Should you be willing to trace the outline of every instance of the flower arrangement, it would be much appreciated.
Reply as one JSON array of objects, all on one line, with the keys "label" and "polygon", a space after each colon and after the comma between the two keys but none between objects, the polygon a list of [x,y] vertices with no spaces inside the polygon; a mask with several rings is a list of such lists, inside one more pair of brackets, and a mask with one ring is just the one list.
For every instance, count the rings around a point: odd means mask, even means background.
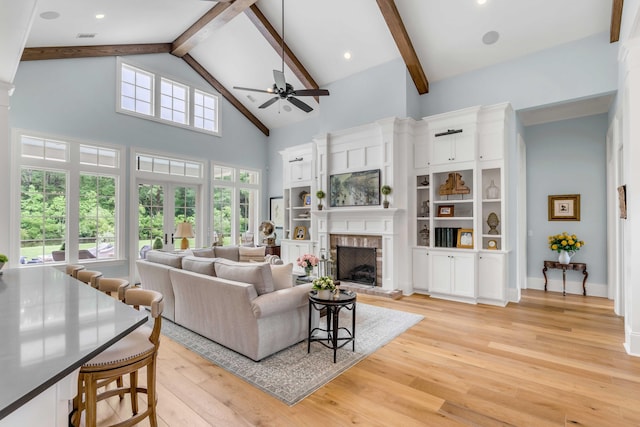
[{"label": "flower arrangement", "polygon": [[324,290],[334,291],[336,288],[335,284],[332,279],[328,276],[323,276],[313,280],[313,282],[312,289],[315,290],[319,291]]},{"label": "flower arrangement", "polygon": [[556,251],[559,253],[563,250],[570,252],[578,251],[581,247],[585,245],[584,241],[579,240],[575,234],[569,235],[566,231],[560,234],[554,235],[548,237],[549,248],[554,251]]},{"label": "flower arrangement", "polygon": [[310,269],[314,267],[318,264],[319,260],[318,259],[315,255],[311,254],[305,254],[299,257],[298,257],[296,261],[298,266],[304,268],[305,270]]}]

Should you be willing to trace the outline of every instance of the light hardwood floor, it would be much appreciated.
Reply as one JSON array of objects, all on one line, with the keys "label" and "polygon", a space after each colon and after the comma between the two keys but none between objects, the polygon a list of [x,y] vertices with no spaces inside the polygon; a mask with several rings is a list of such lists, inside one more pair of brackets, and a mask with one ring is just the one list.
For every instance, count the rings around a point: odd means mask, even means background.
[{"label": "light hardwood floor", "polygon": [[[395,300],[359,294],[359,302],[422,314],[424,320],[299,403],[290,407],[164,337],[161,343],[157,376],[159,425],[175,427],[222,426],[347,426],[444,426],[463,425],[486,426],[640,426],[640,358],[628,356],[623,349],[623,319],[613,313],[611,301],[601,298],[537,291],[525,291],[520,304],[510,304],[506,308],[450,302],[417,295]],[[113,422],[126,412],[129,405],[114,398],[101,408],[100,415],[104,421]]]}]

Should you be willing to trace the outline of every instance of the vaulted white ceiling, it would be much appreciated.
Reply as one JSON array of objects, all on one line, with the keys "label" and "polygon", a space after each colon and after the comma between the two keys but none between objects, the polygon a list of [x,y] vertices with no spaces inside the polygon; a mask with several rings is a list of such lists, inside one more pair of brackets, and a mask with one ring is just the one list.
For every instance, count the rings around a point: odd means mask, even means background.
[{"label": "vaulted white ceiling", "polygon": [[[474,0],[394,0],[427,80],[434,82],[598,33],[608,39],[612,13],[612,2],[603,0],[488,0],[481,6]],[[216,1],[194,0],[37,0],[33,21],[25,39],[27,48],[162,43],[171,43],[216,5]],[[376,0],[285,0],[285,39],[287,45],[320,87],[400,57],[400,52]],[[244,12],[198,35],[198,40],[188,53],[198,63],[268,129],[284,126],[314,115],[305,113],[285,101],[279,101],[264,110],[257,107],[273,95],[232,89],[237,86],[265,89],[273,85],[273,70],[281,68],[280,50],[275,51]],[[255,4],[279,34],[282,30],[281,0],[257,0]],[[0,42],[6,41],[4,32],[24,31],[24,22],[6,22],[5,30],[0,32]],[[303,84],[286,65],[285,79],[297,89],[305,88]],[[497,42],[488,46],[481,39],[490,30],[500,34]],[[246,6],[250,0],[234,0],[232,6]],[[302,97],[313,108],[318,106],[313,97]],[[3,10],[16,1],[1,0]],[[60,15],[55,19],[47,19],[51,11]],[[3,52],[0,60],[5,60],[9,52]],[[348,50],[352,59],[342,57]],[[98,13],[105,15],[103,19],[95,18]]]}]

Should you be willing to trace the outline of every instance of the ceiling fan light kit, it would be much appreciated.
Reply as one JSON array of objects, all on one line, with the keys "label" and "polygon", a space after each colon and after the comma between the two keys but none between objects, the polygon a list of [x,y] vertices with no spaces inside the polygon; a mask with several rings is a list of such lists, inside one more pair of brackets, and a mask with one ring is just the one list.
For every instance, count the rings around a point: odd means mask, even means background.
[{"label": "ceiling fan light kit", "polygon": [[[234,89],[273,94],[277,95],[262,104],[258,108],[263,109],[268,107],[280,99],[288,101],[301,110],[307,113],[313,111],[313,108],[296,97],[305,96],[330,96],[329,90],[323,89],[305,89],[295,90],[292,85],[286,82],[284,74],[285,43],[284,32],[284,0],[282,0],[282,31],[281,46],[282,70],[273,70],[274,83],[273,87],[266,90],[234,86]],[[285,107],[285,111],[291,111],[287,110]]]}]

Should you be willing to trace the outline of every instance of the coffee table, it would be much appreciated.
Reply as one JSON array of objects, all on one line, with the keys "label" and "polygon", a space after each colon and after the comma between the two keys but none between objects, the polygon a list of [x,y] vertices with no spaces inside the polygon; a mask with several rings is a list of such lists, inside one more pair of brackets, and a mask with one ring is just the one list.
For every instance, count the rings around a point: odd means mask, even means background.
[{"label": "coffee table", "polygon": [[[317,291],[314,290],[309,293],[309,312],[308,345],[308,353],[310,353],[311,342],[319,342],[326,347],[333,350],[333,360],[336,364],[337,356],[337,349],[344,347],[347,343],[352,343],[352,351],[355,351],[356,315],[356,293],[351,291],[344,290],[340,290],[338,294],[334,295],[329,299],[320,299],[317,295]],[[313,310],[321,311],[326,308],[327,315],[327,327],[324,329],[318,327],[312,328],[312,314]],[[339,327],[339,314],[342,309],[346,309],[352,311],[352,318],[351,331],[346,327]],[[325,332],[327,336],[313,336],[317,332]],[[340,337],[340,330],[345,333]]]}]

